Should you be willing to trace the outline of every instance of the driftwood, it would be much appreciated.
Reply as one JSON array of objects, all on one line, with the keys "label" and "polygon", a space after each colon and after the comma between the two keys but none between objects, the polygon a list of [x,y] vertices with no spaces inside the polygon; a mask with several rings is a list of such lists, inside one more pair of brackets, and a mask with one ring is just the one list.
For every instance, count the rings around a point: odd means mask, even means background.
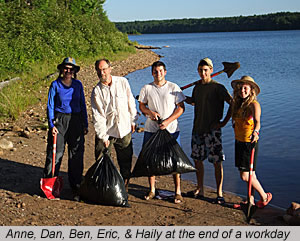
[{"label": "driftwood", "polygon": [[[12,79],[0,82],[0,90],[4,87],[12,83],[12,82],[21,81],[21,78],[19,77],[14,77],[16,78],[12,78]],[[48,75],[43,79],[50,79],[59,73],[57,70],[56,72]]]},{"label": "driftwood", "polygon": [[15,77],[15,78],[1,82],[0,83],[0,89],[7,85],[8,85],[13,82],[20,80],[22,79],[19,77]]},{"label": "driftwood", "polygon": [[138,49],[161,49],[161,47],[150,46],[142,45],[136,45],[134,46]]}]

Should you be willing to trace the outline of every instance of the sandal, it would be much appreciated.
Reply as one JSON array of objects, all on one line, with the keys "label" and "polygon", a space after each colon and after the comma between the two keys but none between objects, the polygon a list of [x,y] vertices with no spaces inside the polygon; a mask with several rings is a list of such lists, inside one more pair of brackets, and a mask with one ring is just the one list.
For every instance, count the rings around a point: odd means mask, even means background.
[{"label": "sandal", "polygon": [[269,193],[265,193],[267,194],[267,198],[264,200],[259,200],[256,204],[257,207],[259,208],[263,208],[268,205],[268,204],[272,199],[272,195],[269,191]]},{"label": "sandal", "polygon": [[150,200],[154,198],[156,196],[154,192],[151,191],[148,193],[149,194],[144,197],[146,201],[147,200]]},{"label": "sandal", "polygon": [[181,194],[175,194],[174,198],[174,202],[175,204],[179,204],[184,202],[183,198]]},{"label": "sandal", "polygon": [[218,196],[214,201],[214,202],[212,203],[221,205],[225,204],[225,200],[224,197]]},{"label": "sandal", "polygon": [[[235,209],[242,210],[242,208],[247,206],[248,205],[248,201],[240,201],[242,202],[233,204],[233,208]],[[255,206],[255,204],[251,203],[252,206]]]},{"label": "sandal", "polygon": [[243,210],[242,209],[242,205],[244,204],[240,203],[237,203],[233,204],[233,209]]},{"label": "sandal", "polygon": [[203,199],[204,197],[204,195],[199,193],[201,192],[199,190],[197,193],[197,190],[193,190],[195,191],[190,191],[185,194],[187,195],[185,196],[194,198],[199,199]]}]

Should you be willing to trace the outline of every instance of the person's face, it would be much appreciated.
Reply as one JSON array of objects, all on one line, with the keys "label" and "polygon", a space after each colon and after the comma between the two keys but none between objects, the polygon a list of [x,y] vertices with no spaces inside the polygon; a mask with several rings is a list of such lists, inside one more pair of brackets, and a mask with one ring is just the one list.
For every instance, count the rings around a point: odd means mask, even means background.
[{"label": "person's face", "polygon": [[251,92],[251,86],[248,84],[242,84],[240,87],[239,92],[238,92],[240,97],[243,99],[247,98],[250,94]]},{"label": "person's face", "polygon": [[152,72],[152,75],[154,79],[154,81],[158,83],[164,81],[165,79],[166,74],[167,72],[164,68],[163,66],[158,66],[154,68]]},{"label": "person's face", "polygon": [[100,61],[99,64],[97,71],[97,74],[99,78],[102,83],[109,82],[111,79],[111,67],[105,62],[107,61]]},{"label": "person's face", "polygon": [[63,68],[63,75],[66,77],[72,77],[72,75],[75,71],[74,67],[71,65],[65,65]]},{"label": "person's face", "polygon": [[206,82],[210,80],[211,79],[211,75],[213,71],[213,68],[210,67],[206,65],[202,66],[199,66],[198,68],[198,72],[201,79],[205,81],[203,82]]}]

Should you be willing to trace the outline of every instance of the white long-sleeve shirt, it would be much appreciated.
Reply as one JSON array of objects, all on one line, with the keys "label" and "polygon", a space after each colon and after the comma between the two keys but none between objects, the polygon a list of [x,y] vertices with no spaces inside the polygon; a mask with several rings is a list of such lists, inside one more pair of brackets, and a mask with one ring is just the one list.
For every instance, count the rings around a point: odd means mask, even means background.
[{"label": "white long-sleeve shirt", "polygon": [[105,85],[100,82],[95,86],[92,92],[91,98],[91,102],[93,121],[94,126],[96,134],[98,138],[104,141],[108,140],[110,136],[117,138],[122,138],[131,132],[131,126],[134,125],[137,118],[137,112],[136,107],[135,100],[132,94],[130,86],[126,78],[116,76],[112,76],[112,82],[110,86]]}]

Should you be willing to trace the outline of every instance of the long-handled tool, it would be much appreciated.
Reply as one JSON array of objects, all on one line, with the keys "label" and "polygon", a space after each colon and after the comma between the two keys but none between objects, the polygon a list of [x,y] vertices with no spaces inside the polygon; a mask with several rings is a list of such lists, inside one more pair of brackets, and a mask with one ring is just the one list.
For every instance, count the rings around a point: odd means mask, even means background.
[{"label": "long-handled tool", "polygon": [[254,146],[251,151],[250,166],[249,175],[248,184],[248,188],[247,205],[246,214],[247,222],[249,223],[251,219],[251,218],[254,213],[256,209],[256,206],[254,205],[252,205],[251,201],[250,201],[252,193],[252,184],[253,168],[254,158],[255,150],[255,146]]},{"label": "long-handled tool", "polygon": [[57,135],[54,135],[53,138],[53,146],[52,165],[52,177],[50,178],[41,178],[40,182],[40,186],[42,190],[48,199],[54,199],[59,198],[63,185],[63,180],[61,176],[54,176],[55,172],[55,165],[56,153]]},{"label": "long-handled tool", "polygon": [[[239,68],[240,68],[240,63],[238,62],[231,63],[229,62],[222,62],[222,63],[224,67],[224,69],[218,72],[211,75],[211,77],[214,77],[224,72],[227,74],[228,78],[230,78],[235,71]],[[181,91],[182,90],[186,89],[198,83],[199,81],[200,80],[196,81],[185,86],[181,87]]]}]

